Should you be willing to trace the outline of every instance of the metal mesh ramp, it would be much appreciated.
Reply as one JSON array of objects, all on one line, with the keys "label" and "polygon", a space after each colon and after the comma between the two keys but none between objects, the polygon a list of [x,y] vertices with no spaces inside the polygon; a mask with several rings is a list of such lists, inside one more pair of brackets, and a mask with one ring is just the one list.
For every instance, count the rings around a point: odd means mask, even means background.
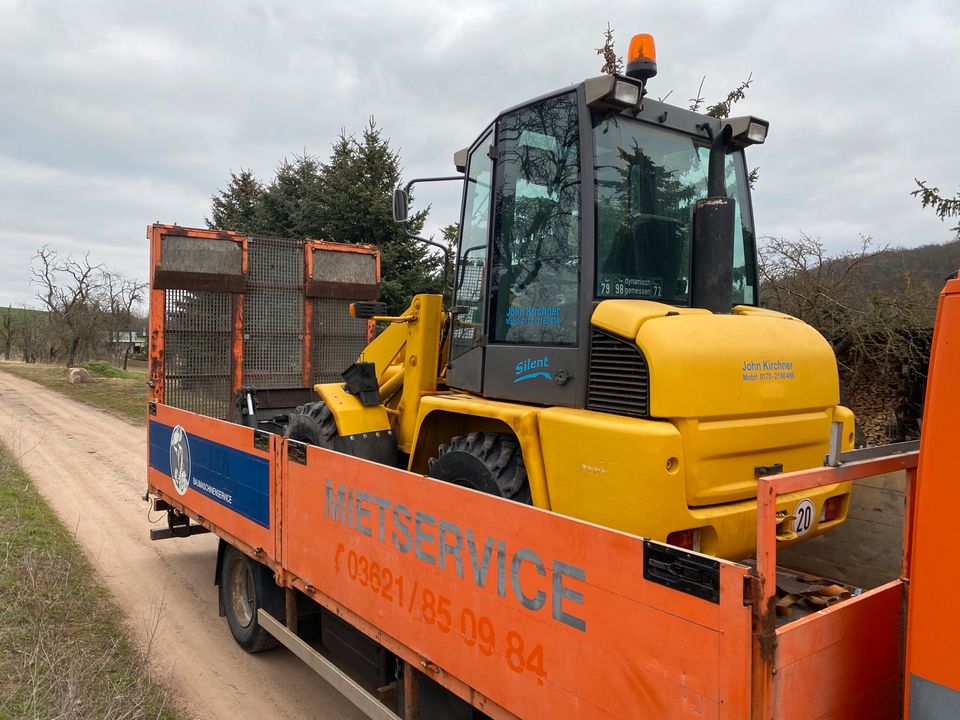
[{"label": "metal mesh ramp", "polygon": [[165,402],[171,406],[217,418],[227,419],[232,413],[231,378],[232,305],[230,293],[188,291],[171,289],[165,292]]},{"label": "metal mesh ramp", "polygon": [[249,241],[249,267],[244,299],[243,334],[243,382],[245,386],[282,388],[303,386],[303,302],[304,274],[303,241],[253,237]]},{"label": "metal mesh ramp", "polygon": [[349,301],[344,300],[316,298],[311,300],[314,304],[313,311],[312,326],[313,384],[341,381],[341,372],[357,359],[367,342],[367,327],[365,323],[349,316]]},{"label": "metal mesh ramp", "polygon": [[320,382],[339,382],[341,373],[358,357],[368,341],[368,322],[349,316],[349,304],[355,300],[374,300],[378,294],[379,258],[373,247],[247,235],[222,231],[155,225],[149,228],[153,266],[151,302],[161,306],[153,311],[151,362],[162,402],[177,408],[232,421],[236,393],[243,387],[270,390],[304,389]]}]

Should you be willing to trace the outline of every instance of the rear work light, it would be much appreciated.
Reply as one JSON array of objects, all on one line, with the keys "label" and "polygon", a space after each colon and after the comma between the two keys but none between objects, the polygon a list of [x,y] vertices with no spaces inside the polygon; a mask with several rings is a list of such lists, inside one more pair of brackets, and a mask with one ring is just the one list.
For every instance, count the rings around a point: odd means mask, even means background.
[{"label": "rear work light", "polygon": [[843,504],[843,496],[834,496],[826,500],[822,507],[819,522],[821,523],[830,522],[839,518],[842,512]]},{"label": "rear work light", "polygon": [[676,531],[669,534],[666,539],[666,543],[678,547],[696,552],[700,551],[700,529],[686,529],[688,530]]}]

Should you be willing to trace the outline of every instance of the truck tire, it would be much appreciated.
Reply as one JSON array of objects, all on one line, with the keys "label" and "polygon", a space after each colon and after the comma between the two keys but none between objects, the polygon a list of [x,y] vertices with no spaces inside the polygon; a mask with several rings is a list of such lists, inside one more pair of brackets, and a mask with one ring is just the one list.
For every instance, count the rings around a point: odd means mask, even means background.
[{"label": "truck tire", "polygon": [[330,410],[323,401],[318,401],[297,407],[294,412],[290,414],[285,433],[287,438],[329,449],[334,449],[337,432],[336,422]]},{"label": "truck tire", "polygon": [[236,642],[247,652],[254,653],[277,646],[279,642],[258,624],[257,612],[262,606],[269,611],[273,610],[266,595],[276,587],[262,566],[229,544],[225,544],[219,586],[221,606],[226,616],[229,628]]},{"label": "truck tire", "polygon": [[532,504],[530,489],[519,443],[515,437],[506,433],[477,432],[464,436],[455,436],[449,443],[440,446],[438,456],[428,461],[428,476],[526,504]]}]

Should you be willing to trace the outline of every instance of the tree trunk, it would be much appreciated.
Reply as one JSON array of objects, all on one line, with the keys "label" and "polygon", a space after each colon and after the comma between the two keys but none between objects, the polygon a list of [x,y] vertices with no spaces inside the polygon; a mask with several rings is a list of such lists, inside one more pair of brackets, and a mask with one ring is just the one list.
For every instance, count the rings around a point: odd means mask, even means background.
[{"label": "tree trunk", "polygon": [[74,367],[80,341],[79,337],[74,336],[70,342],[66,358],[66,366],[69,368]]}]

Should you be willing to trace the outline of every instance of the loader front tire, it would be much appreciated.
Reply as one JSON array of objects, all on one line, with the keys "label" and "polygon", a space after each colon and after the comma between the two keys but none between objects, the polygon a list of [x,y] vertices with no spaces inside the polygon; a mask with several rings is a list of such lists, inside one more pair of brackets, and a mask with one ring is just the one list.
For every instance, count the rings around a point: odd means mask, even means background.
[{"label": "loader front tire", "polygon": [[390,431],[363,432],[345,438],[339,434],[335,418],[327,405],[322,400],[297,407],[295,411],[290,414],[284,435],[290,439],[390,466],[396,468],[398,461],[398,452],[394,434]]},{"label": "loader front tire", "polygon": [[449,443],[440,446],[438,456],[428,461],[428,476],[526,504],[532,504],[530,489],[520,446],[516,438],[508,433],[477,432],[464,436],[455,436]]},{"label": "loader front tire", "polygon": [[324,402],[318,401],[297,407],[290,415],[285,432],[286,437],[297,441],[314,445],[328,449],[334,449],[337,432],[336,422],[330,410]]}]

